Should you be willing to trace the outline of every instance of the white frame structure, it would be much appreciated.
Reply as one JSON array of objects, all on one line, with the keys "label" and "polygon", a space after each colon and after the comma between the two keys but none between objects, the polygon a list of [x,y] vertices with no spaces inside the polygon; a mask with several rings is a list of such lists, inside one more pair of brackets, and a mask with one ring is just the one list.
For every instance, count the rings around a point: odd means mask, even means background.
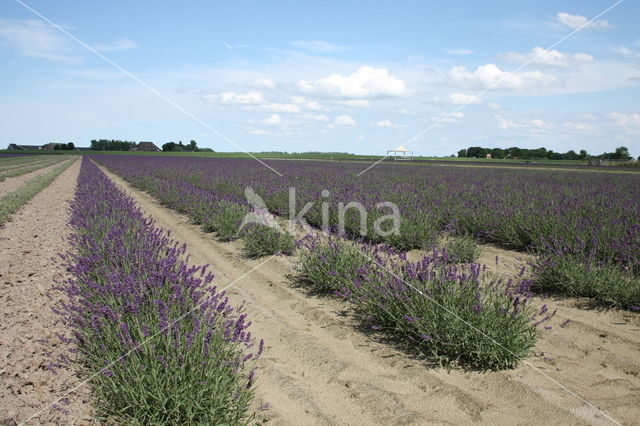
[{"label": "white frame structure", "polygon": [[[394,160],[413,161],[413,151],[408,150],[402,146],[400,146],[392,150],[388,150],[387,153],[387,157],[391,158]],[[409,157],[407,159],[407,153],[410,153]],[[401,157],[397,154],[402,153]]]}]

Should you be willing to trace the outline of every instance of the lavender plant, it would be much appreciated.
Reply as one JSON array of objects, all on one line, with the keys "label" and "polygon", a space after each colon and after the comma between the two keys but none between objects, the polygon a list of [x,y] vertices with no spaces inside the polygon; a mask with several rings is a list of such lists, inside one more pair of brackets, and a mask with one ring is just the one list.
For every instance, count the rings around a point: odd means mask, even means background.
[{"label": "lavender plant", "polygon": [[300,261],[296,267],[299,278],[302,282],[312,286],[315,291],[327,294],[333,294],[343,289],[345,282],[351,282],[357,278],[359,270],[373,265],[373,262],[363,255],[358,248],[333,236],[324,244],[317,235],[309,234],[296,243],[300,249]]},{"label": "lavender plant", "polygon": [[472,236],[468,235],[461,235],[457,236],[448,236],[444,238],[444,242],[441,249],[445,250],[448,256],[448,260],[452,263],[471,263],[476,261],[479,257],[481,253],[480,247]]},{"label": "lavender plant", "polygon": [[335,239],[324,245],[318,238],[308,238],[300,244],[303,249],[299,271],[302,280],[316,290],[323,292],[334,292],[351,302],[362,320],[372,328],[398,336],[429,359],[444,364],[483,369],[502,369],[512,367],[528,355],[536,340],[538,326],[549,321],[546,305],[536,312],[529,306],[529,282],[519,276],[507,281],[491,281],[484,277],[484,267],[475,263],[458,266],[451,263],[446,252],[437,252],[417,262],[409,262],[404,254],[387,247],[366,245],[357,246]]},{"label": "lavender plant", "polygon": [[205,231],[210,232],[215,232],[218,239],[222,241],[230,241],[239,238],[239,232],[242,221],[245,216],[249,211],[247,207],[237,203],[224,200],[221,200],[215,204],[214,208],[210,211],[209,216],[205,218],[203,222]]},{"label": "lavender plant", "polygon": [[608,305],[613,307],[637,309],[640,304],[640,277],[612,262],[599,261],[592,254],[584,253],[580,256],[567,250],[554,250],[550,249],[536,259],[532,265],[534,284],[533,289],[542,293],[549,293],[564,294],[575,297],[588,297],[599,303]]},{"label": "lavender plant", "polygon": [[257,345],[248,328],[250,324],[242,307],[231,306],[224,292],[211,285],[213,274],[205,267],[189,266],[186,261],[186,248],[171,241],[167,233],[145,218],[132,199],[125,196],[86,158],[82,164],[76,195],[71,205],[73,233],[72,242],[73,251],[62,256],[71,276],[58,286],[66,297],[55,309],[70,332],[60,338],[70,346],[70,355],[61,359],[54,367],[72,363],[79,368],[81,377],[89,379],[95,399],[99,418],[107,422],[141,424],[246,424],[250,419],[249,405],[254,391],[255,375],[254,361],[263,351],[263,341]]},{"label": "lavender plant", "polygon": [[279,254],[288,255],[292,254],[295,248],[295,240],[293,236],[287,232],[279,229],[260,224],[251,224],[242,230],[243,240],[243,246],[244,254],[250,258],[257,258],[270,255]]}]

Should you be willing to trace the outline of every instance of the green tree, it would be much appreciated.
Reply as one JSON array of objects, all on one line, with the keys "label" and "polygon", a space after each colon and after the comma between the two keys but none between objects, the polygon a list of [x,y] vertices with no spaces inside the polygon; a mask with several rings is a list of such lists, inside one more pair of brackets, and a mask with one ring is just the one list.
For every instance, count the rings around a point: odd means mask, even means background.
[{"label": "green tree", "polygon": [[176,146],[175,142],[169,142],[162,145],[162,151],[167,152],[171,152],[176,150]]},{"label": "green tree", "polygon": [[613,154],[613,158],[626,160],[631,158],[627,147],[622,146],[617,148],[616,148],[614,153]]}]

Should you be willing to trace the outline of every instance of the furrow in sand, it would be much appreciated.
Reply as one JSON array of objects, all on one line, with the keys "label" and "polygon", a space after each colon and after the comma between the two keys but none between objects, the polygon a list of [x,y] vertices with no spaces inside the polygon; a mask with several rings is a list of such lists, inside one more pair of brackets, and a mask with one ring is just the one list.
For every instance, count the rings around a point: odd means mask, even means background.
[{"label": "furrow in sand", "polygon": [[[258,398],[272,407],[264,415],[276,424],[527,424],[539,420],[552,424],[610,424],[604,416],[526,365],[511,371],[483,373],[433,368],[366,332],[359,331],[346,303],[328,298],[319,298],[292,286],[293,258],[275,257],[230,288],[231,297],[237,302],[245,300],[255,335],[266,339],[267,350],[261,362]],[[618,421],[632,424],[640,416],[639,379],[633,364],[640,338],[632,329],[638,327],[638,316],[617,311],[607,312],[584,311],[568,305],[559,307],[554,330],[545,333],[535,348],[537,356],[526,361],[579,394]],[[192,262],[210,264],[221,287],[249,271],[262,261],[242,259],[240,243],[220,243],[188,222],[187,218],[165,208],[148,195],[133,188],[118,176],[102,168],[123,190],[135,198],[141,208],[162,227],[171,231],[174,239],[188,244]],[[499,251],[506,265],[513,268],[521,254]],[[565,318],[576,318],[576,325],[557,326]],[[601,333],[615,337],[608,340]],[[489,253],[494,259],[496,249]]]},{"label": "furrow in sand", "polygon": [[[73,198],[81,161],[77,161],[49,185],[18,210],[0,230],[0,326],[0,423],[12,424],[23,420],[41,410],[61,396],[63,392],[79,379],[71,372],[62,370],[55,374],[47,369],[53,358],[65,351],[59,344],[56,333],[61,332],[61,326],[55,324],[57,317],[51,309],[57,298],[51,290],[55,280],[62,272],[54,259],[58,253],[68,250],[68,201]],[[71,414],[67,416],[56,410],[46,410],[31,422],[38,424],[55,424],[86,423],[91,409],[82,396],[64,408],[70,410]]]}]

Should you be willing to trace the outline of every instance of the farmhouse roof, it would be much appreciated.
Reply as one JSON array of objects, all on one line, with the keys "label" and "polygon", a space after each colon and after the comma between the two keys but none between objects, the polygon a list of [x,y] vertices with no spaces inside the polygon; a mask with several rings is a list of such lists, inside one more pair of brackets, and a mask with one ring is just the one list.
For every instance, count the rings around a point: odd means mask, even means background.
[{"label": "farmhouse roof", "polygon": [[389,151],[391,152],[411,152],[402,146],[398,146],[398,147],[392,150]]},{"label": "farmhouse roof", "polygon": [[140,151],[160,151],[160,147],[159,149],[153,142],[149,142],[145,141],[137,144],[137,146],[133,149],[131,150]]},{"label": "farmhouse roof", "polygon": [[37,150],[41,149],[41,146],[37,145],[23,145],[11,143],[8,147],[9,150]]}]

